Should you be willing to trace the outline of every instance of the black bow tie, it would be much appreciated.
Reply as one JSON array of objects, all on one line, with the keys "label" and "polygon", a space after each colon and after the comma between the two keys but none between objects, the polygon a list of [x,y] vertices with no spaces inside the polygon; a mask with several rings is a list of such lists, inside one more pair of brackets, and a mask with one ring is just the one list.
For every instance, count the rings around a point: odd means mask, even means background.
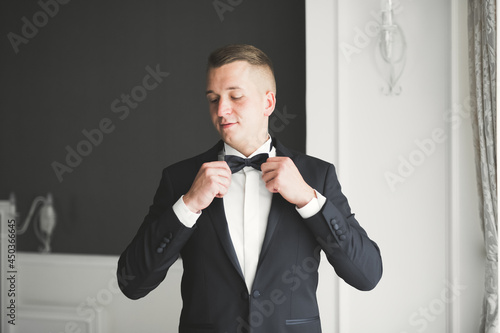
[{"label": "black bow tie", "polygon": [[225,155],[224,159],[228,164],[230,168],[232,173],[238,172],[246,166],[250,166],[260,171],[261,169],[261,165],[266,161],[269,156],[267,153],[263,153],[255,155],[251,158],[243,158],[233,155]]}]

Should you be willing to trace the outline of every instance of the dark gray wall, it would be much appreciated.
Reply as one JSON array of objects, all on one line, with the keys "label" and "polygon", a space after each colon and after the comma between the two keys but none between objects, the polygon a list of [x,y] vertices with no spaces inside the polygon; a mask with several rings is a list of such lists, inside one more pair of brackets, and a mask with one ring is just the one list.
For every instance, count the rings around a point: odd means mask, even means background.
[{"label": "dark gray wall", "polygon": [[[53,252],[119,254],[135,233],[150,205],[164,166],[201,152],[212,146],[219,139],[209,120],[207,103],[204,96],[206,56],[215,48],[230,43],[250,43],[262,49],[274,60],[278,87],[277,104],[271,131],[292,149],[305,151],[305,1],[275,0],[122,1],[70,1],[63,5],[54,0],[35,1],[2,1],[0,5],[1,44],[0,105],[0,199],[7,199],[11,191],[16,194],[21,218],[25,217],[33,199],[50,191],[54,197],[58,218],[53,241]],[[31,228],[26,234],[18,237],[19,250],[37,251],[38,243]],[[147,66],[170,75],[146,82],[150,90],[144,89],[143,79],[148,73]],[[68,147],[88,155],[79,160],[74,157],[67,162]],[[141,102],[127,104],[121,96],[131,94]],[[86,130],[94,134],[94,144],[84,143],[90,142],[82,132]],[[100,128],[104,132],[101,139],[94,129]],[[55,161],[60,169],[59,178],[54,170]],[[41,4],[45,4],[49,14],[44,14]],[[220,5],[219,14],[214,5]]]}]

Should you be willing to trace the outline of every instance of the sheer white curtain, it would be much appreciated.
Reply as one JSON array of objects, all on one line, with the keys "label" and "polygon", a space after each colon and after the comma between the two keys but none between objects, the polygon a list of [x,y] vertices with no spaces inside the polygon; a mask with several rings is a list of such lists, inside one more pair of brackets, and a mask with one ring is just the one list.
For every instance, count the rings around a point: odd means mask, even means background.
[{"label": "sheer white curtain", "polygon": [[496,125],[496,0],[469,0],[468,24],[469,38],[469,67],[471,82],[471,111],[475,150],[480,212],[485,244],[486,255],[485,280],[485,291],[480,328],[480,333],[489,333],[498,332],[498,247],[497,198]]}]

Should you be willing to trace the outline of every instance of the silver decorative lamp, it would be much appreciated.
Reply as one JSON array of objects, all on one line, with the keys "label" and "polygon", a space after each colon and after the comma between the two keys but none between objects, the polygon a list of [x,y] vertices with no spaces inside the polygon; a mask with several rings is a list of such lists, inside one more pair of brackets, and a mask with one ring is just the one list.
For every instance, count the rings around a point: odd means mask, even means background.
[{"label": "silver decorative lamp", "polygon": [[407,47],[405,38],[402,29],[395,23],[394,16],[393,0],[381,0],[381,17],[382,21],[380,29],[379,42],[377,50],[377,63],[387,84],[387,88],[383,89],[385,95],[399,95],[402,91],[401,85],[397,85],[403,72],[406,62],[406,51]]},{"label": "silver decorative lamp", "polygon": [[[56,214],[53,205],[53,199],[51,193],[48,193],[47,197],[39,196],[34,199],[27,217],[22,225],[18,227],[17,232],[18,235],[24,234],[33,220],[35,236],[42,242],[42,247],[39,248],[40,252],[51,253],[51,244],[52,234],[56,224]],[[12,195],[11,200],[15,203],[15,199]]]}]

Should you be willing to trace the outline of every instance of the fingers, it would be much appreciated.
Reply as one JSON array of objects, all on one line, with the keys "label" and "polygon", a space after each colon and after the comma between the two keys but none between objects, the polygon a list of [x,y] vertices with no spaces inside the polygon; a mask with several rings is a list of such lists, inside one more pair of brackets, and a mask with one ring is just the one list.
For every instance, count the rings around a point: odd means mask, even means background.
[{"label": "fingers", "polygon": [[215,162],[211,162],[203,164],[200,170],[202,180],[201,181],[207,185],[211,189],[214,196],[221,197],[226,193],[231,182],[231,171],[225,161],[219,161]]},{"label": "fingers", "polygon": [[214,162],[210,162],[204,163],[200,169],[200,173],[203,169],[207,174],[208,175],[215,175],[228,178],[230,179],[231,177],[231,171],[226,161],[216,161]]},{"label": "fingers", "polygon": [[265,184],[267,190],[272,193],[279,193],[281,189],[280,182],[280,181],[277,174],[275,175],[268,174],[268,177],[265,178],[263,177]]},{"label": "fingers", "polygon": [[290,158],[286,157],[272,157],[267,159],[267,161],[261,165],[261,169],[263,174],[263,178],[266,182],[272,180],[278,175],[284,173],[288,173],[295,170],[296,166]]},{"label": "fingers", "polygon": [[231,177],[232,173],[226,161],[217,161],[208,163],[210,168],[215,172],[215,176],[213,180],[219,185],[216,190],[215,197],[222,198],[227,192],[231,183]]},{"label": "fingers", "polygon": [[231,173],[231,171],[226,161],[214,161],[212,162],[208,162],[203,165],[209,165],[215,168],[225,169],[226,170],[230,173]]},{"label": "fingers", "polygon": [[311,199],[312,195],[315,195],[313,189],[305,182],[298,169],[290,158],[286,157],[271,157],[261,167],[263,173],[262,178],[266,185],[266,188],[272,193],[280,193],[283,198],[289,202],[298,205],[301,207]]},{"label": "fingers", "polygon": [[262,175],[262,179],[266,184],[266,188],[272,193],[279,193],[283,187],[281,186],[283,178],[286,178],[286,170],[290,168],[290,162],[294,168],[295,166],[292,160],[287,157],[269,157],[266,162],[261,165]]},{"label": "fingers", "polygon": [[225,161],[216,161],[214,162],[208,162],[203,164],[197,174],[189,191],[185,195],[184,197],[186,205],[193,211],[197,212],[207,207],[212,202],[214,197],[222,198],[227,192],[231,182],[231,173],[230,169]]},{"label": "fingers", "polygon": [[263,173],[265,173],[273,171],[283,171],[292,168],[296,168],[295,165],[292,160],[288,157],[276,156],[278,157],[271,157],[266,160],[266,162],[261,165],[261,169]]}]

